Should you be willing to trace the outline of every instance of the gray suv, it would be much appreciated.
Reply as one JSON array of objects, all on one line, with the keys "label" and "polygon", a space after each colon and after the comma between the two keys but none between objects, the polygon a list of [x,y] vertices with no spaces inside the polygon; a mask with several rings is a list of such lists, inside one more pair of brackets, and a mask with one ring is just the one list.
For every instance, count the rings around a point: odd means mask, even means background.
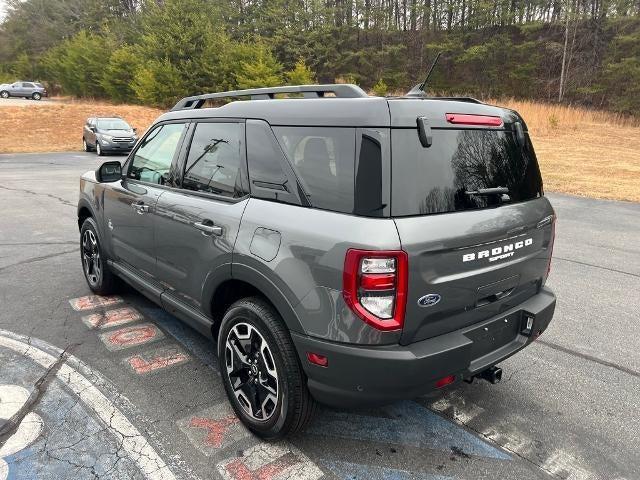
[{"label": "gray suv", "polygon": [[108,153],[129,153],[137,140],[136,129],[131,127],[127,122],[118,117],[91,117],[87,119],[83,128],[82,143],[84,152],[96,151],[97,155],[102,156]]},{"label": "gray suv", "polygon": [[[112,292],[120,278],[216,343],[221,375],[231,405],[247,427],[264,438],[278,438],[301,429],[312,415],[316,401],[339,407],[359,407],[415,397],[457,382],[477,378],[498,382],[502,371],[495,365],[531,343],[546,329],[554,313],[555,296],[546,286],[554,238],[555,214],[547,198],[526,125],[518,113],[465,98],[445,99],[414,95],[392,98],[371,97],[355,85],[312,85],[226,92],[185,98],[153,124],[124,163],[108,162],[81,177],[78,211],[82,265],[90,289],[99,295]],[[223,98],[235,100],[216,108],[202,108]]]},{"label": "gray suv", "polygon": [[18,81],[11,84],[4,84],[0,85],[0,97],[6,99],[12,97],[22,97],[28,99],[40,100],[48,95],[45,87],[41,83],[35,82]]}]

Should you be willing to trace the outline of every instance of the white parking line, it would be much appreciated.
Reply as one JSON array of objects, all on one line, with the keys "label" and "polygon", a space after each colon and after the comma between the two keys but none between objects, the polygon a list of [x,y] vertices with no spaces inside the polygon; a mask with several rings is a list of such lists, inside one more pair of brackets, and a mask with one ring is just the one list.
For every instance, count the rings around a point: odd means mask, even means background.
[{"label": "white parking line", "polygon": [[[145,477],[150,480],[175,480],[175,476],[148,441],[113,403],[83,375],[67,363],[82,363],[77,359],[69,354],[68,362],[61,365],[56,374],[57,378],[89,408],[96,414],[121,445],[122,450],[134,461]],[[51,368],[56,362],[56,357],[34,346],[31,338],[0,329],[0,346],[8,348],[32,360],[47,369]],[[95,378],[100,376],[86,365],[89,375]],[[55,347],[48,346],[53,350],[63,352]]]}]

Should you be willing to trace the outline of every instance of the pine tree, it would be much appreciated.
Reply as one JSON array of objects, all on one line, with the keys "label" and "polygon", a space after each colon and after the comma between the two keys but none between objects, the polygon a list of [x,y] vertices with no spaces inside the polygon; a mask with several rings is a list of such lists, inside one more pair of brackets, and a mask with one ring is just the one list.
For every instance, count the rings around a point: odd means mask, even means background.
[{"label": "pine tree", "polygon": [[282,71],[282,66],[275,58],[269,49],[262,45],[258,45],[255,49],[254,57],[250,60],[241,62],[241,67],[238,73],[235,74],[237,86],[241,89],[277,86],[283,84]]},{"label": "pine tree", "polygon": [[285,72],[285,76],[289,85],[306,85],[315,83],[315,76],[312,70],[305,63],[304,59],[300,58],[296,63],[293,69]]}]

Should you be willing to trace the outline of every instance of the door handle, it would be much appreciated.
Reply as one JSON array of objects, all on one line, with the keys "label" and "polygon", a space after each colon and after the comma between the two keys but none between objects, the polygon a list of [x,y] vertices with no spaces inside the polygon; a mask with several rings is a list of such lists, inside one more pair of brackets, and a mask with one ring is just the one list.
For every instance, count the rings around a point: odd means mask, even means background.
[{"label": "door handle", "polygon": [[145,205],[142,203],[135,202],[131,204],[132,208],[139,214],[141,215],[145,213],[149,212],[150,208],[148,205]]},{"label": "door handle", "polygon": [[195,228],[201,231],[203,235],[207,236],[214,235],[218,236],[222,235],[222,227],[207,223],[199,222],[195,222],[193,225]]}]

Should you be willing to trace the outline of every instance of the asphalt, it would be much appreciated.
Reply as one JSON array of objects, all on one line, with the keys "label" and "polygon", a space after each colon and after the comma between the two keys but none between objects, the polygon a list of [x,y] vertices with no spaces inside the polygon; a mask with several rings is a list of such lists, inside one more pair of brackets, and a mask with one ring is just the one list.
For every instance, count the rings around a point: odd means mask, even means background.
[{"label": "asphalt", "polygon": [[[559,297],[553,324],[535,344],[502,363],[505,380],[496,386],[483,382],[459,385],[437,394],[376,409],[349,412],[324,408],[305,432],[285,442],[264,444],[241,427],[228,409],[217,371],[217,363],[212,344],[134,291],[125,290],[107,306],[91,306],[84,297],[90,295],[81,271],[75,208],[79,174],[102,163],[95,154],[69,153],[0,155],[0,479],[144,478],[245,479],[295,478],[394,479],[497,478],[640,479],[640,343],[637,338],[640,315],[640,204],[587,199],[548,193],[559,217],[551,275],[548,284]],[[94,315],[120,309],[120,326]]]}]

